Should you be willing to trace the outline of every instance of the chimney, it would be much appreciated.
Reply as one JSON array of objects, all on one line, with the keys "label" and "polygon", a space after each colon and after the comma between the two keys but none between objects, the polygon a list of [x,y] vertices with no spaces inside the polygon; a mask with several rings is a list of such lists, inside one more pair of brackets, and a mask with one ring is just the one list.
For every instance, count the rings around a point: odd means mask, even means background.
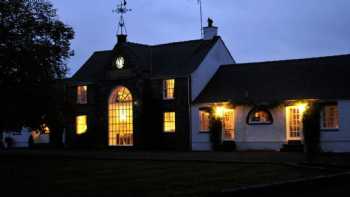
[{"label": "chimney", "polygon": [[218,27],[213,26],[213,22],[215,22],[210,18],[208,18],[208,26],[203,28],[204,38],[202,39],[206,40],[210,40],[214,38],[214,37],[218,35]]},{"label": "chimney", "polygon": [[123,34],[119,34],[117,35],[118,43],[118,44],[122,44],[127,42],[127,35]]}]

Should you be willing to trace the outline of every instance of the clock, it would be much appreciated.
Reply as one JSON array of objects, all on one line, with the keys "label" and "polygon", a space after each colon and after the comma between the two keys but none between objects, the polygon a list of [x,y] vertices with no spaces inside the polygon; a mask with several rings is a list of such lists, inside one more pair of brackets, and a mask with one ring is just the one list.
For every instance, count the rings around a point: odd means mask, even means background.
[{"label": "clock", "polygon": [[115,62],[116,67],[119,69],[125,68],[124,67],[125,63],[125,59],[122,57],[118,57]]}]

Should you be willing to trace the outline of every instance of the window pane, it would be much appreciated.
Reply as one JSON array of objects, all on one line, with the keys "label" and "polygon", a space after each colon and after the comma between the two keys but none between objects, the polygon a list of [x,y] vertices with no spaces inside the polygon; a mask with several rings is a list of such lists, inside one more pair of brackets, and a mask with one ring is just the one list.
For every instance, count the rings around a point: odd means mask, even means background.
[{"label": "window pane", "polygon": [[175,132],[175,112],[165,112],[164,115],[164,132],[173,133]]},{"label": "window pane", "polygon": [[85,115],[81,115],[83,116],[77,116],[76,119],[76,133],[79,135],[86,133],[87,129],[87,116]]},{"label": "window pane", "polygon": [[77,89],[77,103],[80,104],[87,104],[87,86],[78,86]]},{"label": "window pane", "polygon": [[174,99],[175,82],[175,79],[168,79],[163,82],[163,93],[164,99]]},{"label": "window pane", "polygon": [[209,121],[210,123],[209,114],[210,116],[209,112],[204,111],[200,111],[199,113],[200,117],[200,131],[208,132],[209,130]]}]

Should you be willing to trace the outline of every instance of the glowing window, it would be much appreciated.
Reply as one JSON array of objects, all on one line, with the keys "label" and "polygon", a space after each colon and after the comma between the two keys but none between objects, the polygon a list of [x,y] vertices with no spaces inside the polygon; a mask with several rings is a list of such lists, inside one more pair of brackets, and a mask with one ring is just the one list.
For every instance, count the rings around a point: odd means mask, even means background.
[{"label": "glowing window", "polygon": [[175,112],[165,112],[164,115],[164,132],[169,133],[174,133],[175,131]]},{"label": "glowing window", "polygon": [[255,124],[272,124],[273,121],[272,116],[268,110],[262,109],[253,109],[248,115],[248,124],[254,125]]},{"label": "glowing window", "polygon": [[87,116],[85,115],[80,115],[82,116],[77,116],[76,119],[76,133],[79,135],[86,133],[87,131],[88,126],[87,125]]},{"label": "glowing window", "polygon": [[133,146],[133,100],[131,92],[125,87],[119,85],[112,93],[109,99],[109,146]]},{"label": "glowing window", "polygon": [[87,104],[87,86],[78,86],[77,89],[77,103],[80,104]]},{"label": "glowing window", "polygon": [[41,130],[43,134],[50,134],[50,128],[46,125],[48,124],[43,124],[40,126],[40,130]]},{"label": "glowing window", "polygon": [[323,107],[322,114],[322,129],[338,129],[339,127],[339,114],[337,105],[326,105]]},{"label": "glowing window", "polygon": [[203,132],[207,132],[209,131],[210,117],[210,113],[208,111],[204,110],[200,110],[199,112],[200,120],[200,131]]},{"label": "glowing window", "polygon": [[164,80],[163,83],[163,98],[166,99],[174,99],[175,82],[175,79],[167,79],[169,80]]},{"label": "glowing window", "polygon": [[224,115],[223,118],[223,128],[224,132],[223,133],[223,137],[224,141],[227,141],[234,140],[235,136],[235,113],[234,109],[225,109]]}]

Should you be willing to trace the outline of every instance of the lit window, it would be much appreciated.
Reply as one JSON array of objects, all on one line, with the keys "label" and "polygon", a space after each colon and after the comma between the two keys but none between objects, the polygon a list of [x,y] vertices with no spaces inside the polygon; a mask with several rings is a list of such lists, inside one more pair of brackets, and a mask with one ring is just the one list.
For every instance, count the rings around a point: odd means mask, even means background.
[{"label": "lit window", "polygon": [[50,134],[50,128],[46,125],[48,124],[43,124],[40,126],[40,130],[45,134]]},{"label": "lit window", "polygon": [[226,141],[234,140],[235,136],[235,117],[235,113],[234,109],[225,109],[224,115],[223,118],[223,127],[224,133],[223,140]]},{"label": "lit window", "polygon": [[87,129],[87,116],[85,115],[80,115],[82,116],[77,116],[76,119],[76,133],[79,135],[86,133]]},{"label": "lit window", "polygon": [[261,109],[254,109],[249,113],[248,118],[248,124],[272,124],[273,120],[272,121],[272,117],[269,111]]},{"label": "lit window", "polygon": [[175,131],[175,112],[165,112],[164,115],[164,132],[169,133],[174,133]]},{"label": "lit window", "polygon": [[203,132],[207,132],[209,131],[209,127],[210,117],[209,119],[210,113],[204,110],[200,110],[199,114],[200,118],[200,131]]},{"label": "lit window", "polygon": [[164,80],[163,83],[163,98],[166,99],[174,99],[175,82],[175,79],[167,79],[169,80]]},{"label": "lit window", "polygon": [[133,146],[133,98],[131,92],[125,87],[119,85],[112,93],[109,100],[109,146]]},{"label": "lit window", "polygon": [[339,114],[337,105],[326,105],[323,107],[322,114],[322,128],[325,129],[338,129],[339,127]]},{"label": "lit window", "polygon": [[87,86],[78,86],[77,89],[77,103],[80,104],[87,104]]}]

